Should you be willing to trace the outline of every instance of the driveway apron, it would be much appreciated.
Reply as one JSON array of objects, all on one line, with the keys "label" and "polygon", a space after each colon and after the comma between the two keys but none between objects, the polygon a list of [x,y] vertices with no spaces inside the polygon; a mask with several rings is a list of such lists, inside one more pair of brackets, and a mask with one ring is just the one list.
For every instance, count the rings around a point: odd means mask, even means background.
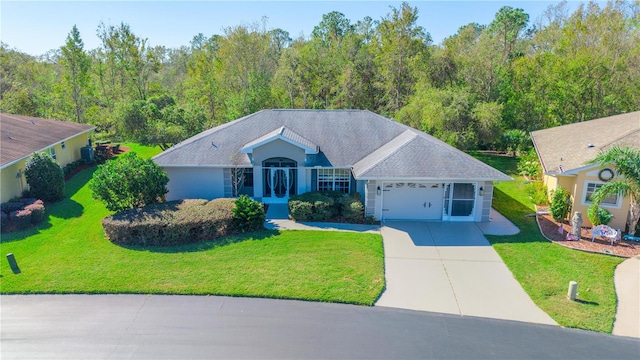
[{"label": "driveway apron", "polygon": [[398,221],[385,223],[381,230],[384,241],[386,289],[376,304],[380,306],[418,310],[546,324],[556,324],[550,317],[536,306],[521,287],[475,223],[427,222],[406,222]]}]

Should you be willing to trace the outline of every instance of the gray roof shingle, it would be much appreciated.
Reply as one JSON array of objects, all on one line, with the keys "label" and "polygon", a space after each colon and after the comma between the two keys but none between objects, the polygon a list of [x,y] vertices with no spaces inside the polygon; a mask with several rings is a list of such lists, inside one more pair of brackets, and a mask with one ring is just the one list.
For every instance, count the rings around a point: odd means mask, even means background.
[{"label": "gray roof shingle", "polygon": [[355,177],[378,178],[431,178],[507,180],[511,178],[464,153],[424,133],[365,110],[264,110],[208,130],[172,147],[154,158],[159,165],[167,167],[178,166],[208,166],[217,167],[234,166],[234,154],[238,166],[251,165],[247,155],[239,153],[243,147],[265,138],[265,134],[272,136],[283,131],[292,140],[308,147],[316,146],[320,154],[310,156],[322,160],[320,166],[353,167]]},{"label": "gray roof shingle", "polygon": [[47,119],[2,113],[0,113],[0,127],[2,135],[0,142],[0,166],[4,167],[17,161],[29,156],[37,151],[41,151],[53,145],[78,135],[95,129],[95,127],[90,125]]},{"label": "gray roof shingle", "polygon": [[640,111],[576,123],[556,127],[532,132],[531,137],[545,172],[552,174],[562,173],[583,167],[601,151],[614,146],[631,146],[640,149]]}]

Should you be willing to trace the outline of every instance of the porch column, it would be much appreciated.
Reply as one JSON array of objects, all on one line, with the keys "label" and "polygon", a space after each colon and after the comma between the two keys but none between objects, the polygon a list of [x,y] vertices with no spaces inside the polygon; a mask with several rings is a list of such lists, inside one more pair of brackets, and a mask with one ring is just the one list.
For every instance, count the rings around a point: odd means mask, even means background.
[{"label": "porch column", "polygon": [[254,187],[254,197],[257,198],[262,198],[263,196],[263,170],[262,166],[254,166],[253,169],[254,169],[253,173]]}]

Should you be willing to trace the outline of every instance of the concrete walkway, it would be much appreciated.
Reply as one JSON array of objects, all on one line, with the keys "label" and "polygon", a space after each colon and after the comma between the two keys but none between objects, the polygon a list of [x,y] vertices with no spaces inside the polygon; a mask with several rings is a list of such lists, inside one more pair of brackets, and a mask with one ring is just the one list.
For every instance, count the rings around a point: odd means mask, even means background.
[{"label": "concrete walkway", "polygon": [[617,266],[614,275],[614,282],[618,300],[616,316],[612,333],[616,335],[640,338],[640,256],[635,256],[623,262]]},{"label": "concrete walkway", "polygon": [[287,204],[270,204],[266,215],[265,228],[271,230],[317,230],[338,231],[361,232],[368,232],[379,233],[380,226],[376,225],[370,225],[339,223],[307,222],[297,222],[288,219],[288,209]]},{"label": "concrete walkway", "polygon": [[[538,308],[528,296],[484,236],[476,223],[426,222],[386,222],[380,230],[384,240],[386,289],[376,304],[380,306],[510,320],[557,325],[548,315]],[[510,232],[514,230],[507,224],[493,224],[493,233]]]}]

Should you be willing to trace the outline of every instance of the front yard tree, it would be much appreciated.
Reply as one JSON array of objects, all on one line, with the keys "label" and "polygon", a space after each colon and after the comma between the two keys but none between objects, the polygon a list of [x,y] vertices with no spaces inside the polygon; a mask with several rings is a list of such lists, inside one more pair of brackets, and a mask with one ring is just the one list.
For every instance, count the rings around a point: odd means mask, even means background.
[{"label": "front yard tree", "polygon": [[640,149],[615,146],[599,153],[590,163],[598,163],[602,166],[610,164],[614,166],[617,170],[618,176],[606,183],[595,192],[592,197],[594,205],[599,205],[606,198],[611,195],[626,196],[630,197],[630,206],[627,221],[627,225],[629,229],[629,234],[635,235],[636,227],[640,218]]},{"label": "front yard tree", "polygon": [[63,170],[48,153],[34,153],[31,159],[28,160],[25,167],[25,177],[30,189],[31,196],[49,202],[58,201],[64,198],[64,190],[65,184]]},{"label": "front yard tree", "polygon": [[142,159],[134,152],[129,152],[117,160],[109,161],[97,168],[89,185],[94,197],[104,202],[108,210],[119,211],[151,204],[163,201],[167,191],[168,176],[157,164],[150,159]]}]

